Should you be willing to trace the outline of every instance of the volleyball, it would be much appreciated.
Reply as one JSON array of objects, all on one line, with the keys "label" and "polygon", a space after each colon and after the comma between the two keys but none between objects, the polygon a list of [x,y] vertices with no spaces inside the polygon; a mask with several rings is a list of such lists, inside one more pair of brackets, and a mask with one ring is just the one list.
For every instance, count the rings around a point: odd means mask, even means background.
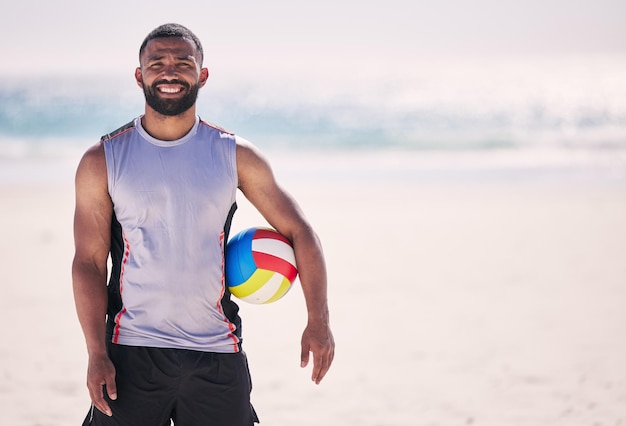
[{"label": "volleyball", "polygon": [[275,302],[281,298],[288,292],[296,278],[297,272],[294,250],[289,240],[273,229],[255,227],[241,231],[230,239],[226,246],[225,253],[225,274],[226,284],[233,295],[239,299],[249,303],[258,304],[265,304]]}]

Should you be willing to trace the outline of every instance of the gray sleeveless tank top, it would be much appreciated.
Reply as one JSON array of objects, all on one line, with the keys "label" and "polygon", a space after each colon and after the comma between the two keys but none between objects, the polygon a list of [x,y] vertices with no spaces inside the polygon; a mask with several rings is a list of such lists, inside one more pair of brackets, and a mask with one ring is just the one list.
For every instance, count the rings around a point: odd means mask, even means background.
[{"label": "gray sleeveless tank top", "polygon": [[150,136],[141,126],[141,117],[137,119],[102,139],[106,158],[109,191],[114,207],[114,220],[119,231],[119,244],[112,243],[112,275],[109,287],[109,336],[112,342],[125,345],[188,349],[226,353],[240,351],[237,309],[233,311],[224,280],[224,247],[234,211],[237,185],[236,152],[236,136],[198,119],[188,134],[176,141],[161,141]]}]

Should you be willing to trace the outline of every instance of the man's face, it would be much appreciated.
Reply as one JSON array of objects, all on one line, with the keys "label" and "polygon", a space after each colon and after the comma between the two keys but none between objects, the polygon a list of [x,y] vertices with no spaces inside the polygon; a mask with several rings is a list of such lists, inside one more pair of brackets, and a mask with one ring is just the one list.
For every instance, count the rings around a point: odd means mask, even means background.
[{"label": "man's face", "polygon": [[166,116],[175,116],[183,113],[195,104],[199,90],[205,83],[209,73],[205,68],[201,68],[200,54],[193,43],[185,39],[174,37],[154,39],[148,42],[140,58],[140,66],[135,73],[137,84],[143,88],[147,105],[159,113]]}]

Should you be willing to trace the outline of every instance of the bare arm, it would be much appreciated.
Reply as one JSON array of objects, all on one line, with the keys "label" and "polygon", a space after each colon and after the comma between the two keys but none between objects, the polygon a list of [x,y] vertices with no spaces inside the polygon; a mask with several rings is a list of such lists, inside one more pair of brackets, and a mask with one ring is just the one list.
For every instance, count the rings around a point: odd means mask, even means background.
[{"label": "bare arm", "polygon": [[103,397],[103,384],[112,400],[116,398],[115,371],[108,357],[105,344],[107,299],[107,289],[106,285],[107,269],[106,264],[110,247],[110,230],[112,214],[112,205],[107,188],[107,175],[103,146],[99,144],[89,149],[80,162],[76,175],[76,203],[74,221],[75,254],[72,266],[73,289],[77,313],[85,338],[89,357],[87,384],[92,401],[99,410],[111,416],[110,408]]},{"label": "bare arm", "polygon": [[329,315],[327,299],[327,276],[324,258],[320,241],[294,199],[277,184],[269,164],[256,148],[242,140],[238,140],[237,153],[237,164],[239,179],[239,187],[246,197],[273,227],[291,241],[294,247],[300,280],[305,298],[308,316],[308,321],[302,337],[301,366],[305,367],[309,360],[309,353],[313,354],[312,380],[319,384],[332,364],[335,344],[329,323]]}]

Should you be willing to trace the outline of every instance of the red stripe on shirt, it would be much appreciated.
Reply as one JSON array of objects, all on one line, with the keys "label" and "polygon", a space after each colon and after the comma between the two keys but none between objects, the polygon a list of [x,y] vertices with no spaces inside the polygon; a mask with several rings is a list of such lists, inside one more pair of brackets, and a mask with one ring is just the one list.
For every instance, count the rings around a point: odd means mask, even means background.
[{"label": "red stripe on shirt", "polygon": [[[125,249],[123,259],[121,265],[120,278],[119,282],[120,290],[120,297],[122,301],[122,307],[123,305],[123,281],[125,269],[125,266],[128,260],[130,252],[130,246],[126,237],[123,232],[122,234],[125,245]],[[127,309],[123,308],[115,317],[115,325],[113,337],[113,343],[118,343],[121,324],[120,324],[122,316],[126,313]]]}]

